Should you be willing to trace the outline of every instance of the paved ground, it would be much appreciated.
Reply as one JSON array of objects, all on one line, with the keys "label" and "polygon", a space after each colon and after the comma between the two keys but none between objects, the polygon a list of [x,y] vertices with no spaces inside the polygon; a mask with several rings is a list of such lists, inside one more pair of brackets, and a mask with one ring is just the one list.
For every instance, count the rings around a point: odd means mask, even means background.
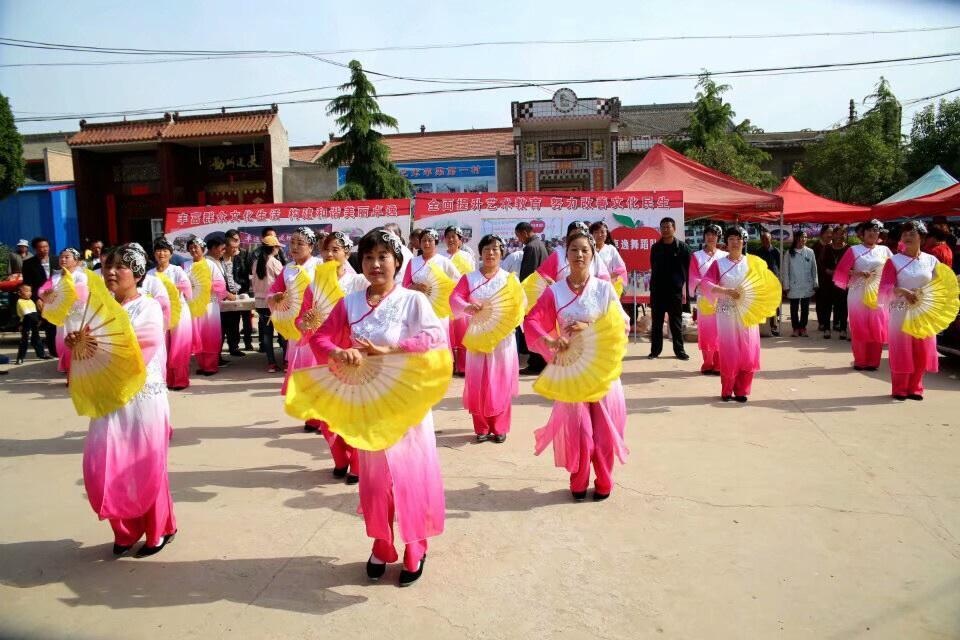
[{"label": "paved ground", "polygon": [[960,385],[956,363],[929,377],[927,401],[899,404],[889,399],[888,373],[858,374],[849,369],[848,343],[811,339],[764,339],[763,365],[749,406],[718,402],[719,380],[695,375],[699,359],[646,361],[647,345],[631,345],[623,378],[627,390],[629,463],[617,469],[614,496],[605,503],[571,504],[565,475],[548,456],[533,457],[532,431],[546,419],[549,406],[524,382],[514,408],[514,430],[506,444],[473,444],[469,416],[458,408],[462,381],[456,380],[436,413],[448,504],[447,532],[432,542],[425,578],[409,590],[396,588],[397,566],[378,584],[367,584],[363,567],[368,551],[354,489],[333,481],[326,444],[283,415],[277,394],[281,378],[265,376],[258,354],[172,397],[175,432],[169,461],[180,534],[174,544],[153,559],[111,559],[109,526],[95,519],[82,492],[80,459],[86,423],[74,415],[61,380],[51,379],[52,363],[24,365],[0,379],[0,487],[0,636],[94,638],[282,638],[455,638],[960,638]]}]

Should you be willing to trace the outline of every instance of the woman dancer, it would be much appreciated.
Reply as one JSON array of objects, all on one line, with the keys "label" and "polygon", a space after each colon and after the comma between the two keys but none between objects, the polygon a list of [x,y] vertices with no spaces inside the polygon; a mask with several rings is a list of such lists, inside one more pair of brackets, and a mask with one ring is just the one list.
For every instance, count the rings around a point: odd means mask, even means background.
[{"label": "woman dancer", "polygon": [[[449,259],[437,252],[438,232],[433,229],[425,229],[421,235],[420,244],[421,255],[414,257],[406,268],[403,284],[404,287],[425,293],[429,290],[423,283],[428,274],[428,265],[434,264],[448,277],[455,282],[459,282],[462,275]],[[448,341],[454,356],[454,374],[465,372],[466,362],[466,354],[464,349],[453,349],[452,323],[450,317],[440,318],[447,328]]]},{"label": "woman dancer", "polygon": [[[267,303],[267,298],[274,283],[283,270],[283,265],[277,256],[280,251],[280,242],[275,236],[265,236],[259,249],[256,253],[251,275],[251,287],[254,294],[255,303],[258,319],[258,332],[261,352],[265,353],[268,364],[267,373],[278,373],[280,369],[277,364],[276,353],[274,346],[274,328],[271,320],[271,312]],[[279,340],[284,354],[286,351],[286,340],[281,335]]]},{"label": "woman dancer", "polygon": [[[697,319],[698,345],[703,358],[701,373],[705,375],[720,375],[716,310],[705,296],[699,295],[697,301]],[[718,249],[717,245],[723,231],[717,224],[709,224],[704,231],[704,247],[694,253],[691,257],[689,269],[689,289],[696,293],[701,281],[715,261],[728,255],[726,251]]]},{"label": "woman dancer", "polygon": [[622,291],[623,285],[626,281],[628,272],[625,263],[614,245],[610,243],[610,234],[606,222],[598,221],[590,224],[589,231],[594,238],[598,251],[598,257],[605,265],[610,275],[611,282]]},{"label": "woman dancer", "polygon": [[[518,396],[519,364],[515,332],[511,332],[489,354],[467,350],[463,405],[472,415],[477,442],[484,442],[490,439],[497,443],[504,443],[510,428],[512,398]],[[451,296],[450,302],[455,318],[467,319],[482,309],[487,301],[505,286],[510,274],[500,267],[505,248],[504,239],[494,235],[487,235],[480,240],[479,247],[482,262],[479,270],[463,275]]]},{"label": "woman dancer", "polygon": [[[220,302],[228,295],[222,269],[217,259],[222,252],[223,241],[217,238],[211,239],[208,247],[206,242],[198,237],[192,237],[186,246],[192,259],[185,262],[183,269],[189,274],[193,269],[201,270],[209,270],[211,285],[210,299],[203,314],[192,317],[193,325],[193,351],[197,360],[199,375],[212,376],[218,372],[220,364],[220,356],[223,338],[221,325]],[[204,249],[208,249],[210,255],[204,256]],[[199,291],[193,290],[192,295],[200,295]]]},{"label": "woman dancer", "polygon": [[[450,260],[459,273],[467,274],[477,270],[475,258],[464,248],[464,232],[459,226],[448,226],[443,233],[446,247],[441,253]],[[464,316],[459,317],[455,315],[450,318],[450,343],[454,356],[454,375],[464,375],[466,366],[466,350],[463,346],[463,338],[468,326],[468,318]]]},{"label": "woman dancer", "polygon": [[833,277],[834,286],[847,290],[847,305],[855,370],[876,371],[880,364],[883,347],[887,340],[888,310],[884,305],[878,304],[877,291],[868,287],[872,278],[879,282],[885,263],[893,255],[888,248],[879,244],[879,237],[883,226],[879,220],[874,219],[861,225],[858,231],[861,235],[862,245],[849,247],[836,267]]},{"label": "woman dancer", "polygon": [[167,352],[166,375],[168,389],[181,391],[189,386],[189,369],[193,343],[193,322],[188,303],[192,296],[192,288],[189,277],[181,267],[169,263],[173,253],[173,247],[165,238],[161,237],[154,242],[154,256],[157,266],[147,273],[154,276],[163,275],[178,289],[180,299],[180,318],[177,325],[169,329],[166,335],[166,348]]},{"label": "woman dancer", "polygon": [[[136,555],[142,557],[158,553],[172,540],[177,531],[167,473],[167,457],[171,431],[165,376],[165,345],[162,311],[158,302],[139,293],[137,288],[146,271],[146,255],[139,247],[126,244],[106,254],[102,260],[102,274],[107,287],[129,316],[146,366],[145,386],[124,406],[102,417],[91,420],[83,454],[83,479],[89,502],[100,519],[108,519],[114,532],[114,555],[123,555],[144,535],[147,539]],[[65,343],[72,348],[83,338],[79,332],[70,332]]]},{"label": "woman dancer", "polygon": [[[291,261],[284,267],[280,277],[276,278],[271,291],[271,297],[267,300],[277,304],[282,300],[287,289],[293,287],[300,273],[304,272],[312,285],[316,267],[323,262],[312,255],[318,238],[313,230],[305,226],[297,228],[290,238],[288,248]],[[302,316],[313,306],[309,286],[305,293],[295,322],[302,335],[298,340],[289,340],[287,348],[287,366],[285,378],[280,393],[285,395],[290,375],[297,369],[313,366],[317,363],[309,344],[309,332],[300,327]],[[311,420],[304,424],[304,431],[317,431],[321,426],[321,421]]]},{"label": "woman dancer", "polygon": [[77,298],[63,324],[57,327],[55,339],[58,357],[58,371],[67,375],[69,380],[70,358],[69,346],[64,346],[65,335],[75,327],[79,314],[88,296],[87,273],[79,251],[73,248],[66,248],[59,254],[59,263],[62,271],[55,272],[39,290],[38,294],[41,300],[45,299],[59,283],[64,271],[69,271],[73,279]]},{"label": "woman dancer", "polygon": [[901,225],[900,240],[904,246],[902,252],[891,257],[883,267],[879,293],[879,303],[889,306],[888,346],[892,385],[892,395],[897,401],[923,399],[923,376],[926,371],[938,372],[938,357],[935,334],[922,338],[916,338],[902,331],[904,319],[910,304],[916,303],[917,297],[916,290],[932,281],[939,261],[934,256],[922,252],[920,248],[927,230],[922,222],[910,220]]},{"label": "woman dancer", "polygon": [[[546,260],[537,268],[537,272],[550,284],[561,280],[567,276],[570,267],[566,255],[566,251],[559,248],[551,253]],[[608,281],[612,278],[604,260],[598,259],[590,262],[591,275]],[[574,231],[578,231],[583,234],[590,235],[588,223],[582,221],[574,221],[567,226],[567,242]]]},{"label": "woman dancer", "polygon": [[[734,399],[738,402],[745,403],[750,395],[755,372],[760,369],[760,337],[758,324],[745,327],[734,307],[734,302],[743,295],[741,287],[749,273],[754,270],[769,272],[765,262],[758,257],[743,254],[749,234],[744,227],[734,227],[727,230],[726,236],[728,255],[715,260],[702,280],[701,288],[716,307],[718,346],[721,381],[721,396],[724,402]],[[773,275],[763,280],[766,286],[776,290],[765,292],[779,300],[779,284]]]},{"label": "woman dancer", "polygon": [[[403,587],[413,583],[422,575],[427,549],[427,538],[441,534],[444,528],[445,504],[431,411],[421,423],[409,429],[399,442],[382,451],[358,450],[361,481],[359,486],[360,502],[368,536],[375,539],[367,565],[367,575],[374,580],[384,575],[386,563],[397,562],[398,555],[394,545],[393,521],[396,516],[405,548],[399,584]],[[358,245],[363,272],[370,284],[366,290],[354,292],[339,301],[328,319],[312,338],[312,345],[318,360],[330,358],[339,362],[357,364],[364,358],[404,351],[419,352],[446,347],[446,330],[425,297],[395,284],[395,272],[403,265],[399,238],[388,232],[376,229],[364,236]]]},{"label": "woman dancer", "polygon": [[[619,378],[613,382],[607,395],[597,402],[571,403],[555,402],[547,425],[535,432],[537,456],[549,445],[553,444],[555,464],[570,472],[570,489],[574,499],[580,502],[586,498],[592,463],[596,477],[594,499],[600,501],[608,498],[612,490],[614,457],[624,463],[628,452],[623,440],[626,420],[626,411],[622,385]],[[551,361],[555,353],[567,349],[570,335],[581,331],[608,311],[614,304],[623,317],[626,331],[630,321],[623,311],[613,286],[607,281],[591,276],[591,264],[596,258],[595,241],[586,230],[576,229],[567,238],[564,262],[567,266],[563,279],[550,285],[524,320],[524,332],[528,346]]]}]

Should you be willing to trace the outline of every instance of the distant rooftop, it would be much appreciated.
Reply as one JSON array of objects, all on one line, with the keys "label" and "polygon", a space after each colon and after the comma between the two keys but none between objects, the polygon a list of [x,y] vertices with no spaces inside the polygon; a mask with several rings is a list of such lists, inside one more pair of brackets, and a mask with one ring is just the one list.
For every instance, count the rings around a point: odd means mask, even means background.
[{"label": "distant rooftop", "polygon": [[137,142],[214,137],[266,135],[272,123],[278,118],[277,107],[271,109],[241,112],[225,112],[197,115],[182,116],[177,113],[165,114],[163,118],[95,123],[80,122],[80,130],[68,139],[69,146],[90,146]]}]

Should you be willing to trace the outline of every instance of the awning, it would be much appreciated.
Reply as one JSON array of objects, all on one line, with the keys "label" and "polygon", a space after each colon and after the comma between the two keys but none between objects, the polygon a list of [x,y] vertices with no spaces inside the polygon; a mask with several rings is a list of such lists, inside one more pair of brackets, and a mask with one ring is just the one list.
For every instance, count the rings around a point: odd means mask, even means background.
[{"label": "awning", "polygon": [[809,191],[798,181],[792,176],[786,178],[782,184],[773,191],[783,198],[784,224],[792,224],[813,222],[824,223],[830,222],[843,223],[858,222],[871,218],[871,207],[852,205],[832,200],[815,194]]}]

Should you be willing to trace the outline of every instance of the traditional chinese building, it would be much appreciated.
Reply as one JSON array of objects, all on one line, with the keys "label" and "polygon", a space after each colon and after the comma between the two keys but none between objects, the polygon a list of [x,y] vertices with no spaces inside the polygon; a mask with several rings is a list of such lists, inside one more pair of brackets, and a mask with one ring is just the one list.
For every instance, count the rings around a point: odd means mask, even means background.
[{"label": "traditional chinese building", "polygon": [[109,243],[135,240],[146,246],[163,231],[166,208],[181,206],[272,203],[283,200],[283,168],[289,164],[287,134],[274,107],[269,110],[192,115],[167,114],[159,119],[98,123],[80,122],[80,131],[67,139],[73,154],[73,165],[76,181],[78,221],[81,239],[103,239]]}]

